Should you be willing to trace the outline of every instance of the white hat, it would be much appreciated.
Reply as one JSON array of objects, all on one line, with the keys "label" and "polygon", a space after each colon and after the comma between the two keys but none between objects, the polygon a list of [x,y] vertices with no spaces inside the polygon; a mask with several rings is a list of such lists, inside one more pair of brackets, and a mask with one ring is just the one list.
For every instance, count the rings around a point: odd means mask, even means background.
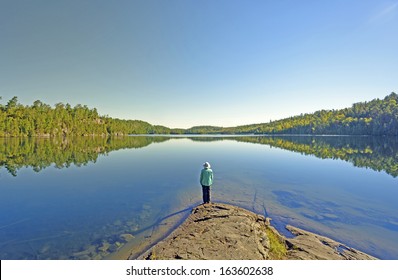
[{"label": "white hat", "polygon": [[202,165],[206,168],[210,168],[212,166],[208,163],[210,162],[206,162]]}]

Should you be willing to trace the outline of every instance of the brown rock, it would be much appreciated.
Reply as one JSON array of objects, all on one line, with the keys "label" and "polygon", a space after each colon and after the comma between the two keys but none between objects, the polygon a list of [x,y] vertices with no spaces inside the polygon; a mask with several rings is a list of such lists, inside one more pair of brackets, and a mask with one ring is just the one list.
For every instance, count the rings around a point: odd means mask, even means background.
[{"label": "brown rock", "polygon": [[290,248],[288,255],[289,259],[319,260],[374,260],[375,258],[367,254],[349,247],[343,244],[326,237],[315,234],[289,225],[285,227],[297,237],[285,240]]},{"label": "brown rock", "polygon": [[189,259],[193,260],[208,259],[266,259],[268,255],[269,243],[265,231],[265,220],[264,218],[246,210],[229,205],[221,204],[204,204],[193,209],[192,213],[184,223],[165,240],[160,242],[140,257],[146,259]]},{"label": "brown rock", "polygon": [[314,234],[291,226],[286,227],[297,237],[293,238],[286,238],[278,233],[270,224],[270,219],[238,207],[226,204],[212,203],[195,207],[185,222],[167,237],[141,255],[138,259],[159,259],[163,260],[174,259],[205,260],[258,260],[271,259],[277,257],[283,259],[303,259],[307,260],[316,259],[376,259],[371,256],[346,246],[329,238]]}]

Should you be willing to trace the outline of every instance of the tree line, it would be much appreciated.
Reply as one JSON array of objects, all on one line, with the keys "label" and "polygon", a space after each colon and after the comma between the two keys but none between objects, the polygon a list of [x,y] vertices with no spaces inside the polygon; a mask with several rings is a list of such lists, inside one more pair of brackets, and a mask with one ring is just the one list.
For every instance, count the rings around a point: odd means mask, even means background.
[{"label": "tree line", "polygon": [[394,92],[382,99],[375,99],[369,102],[354,103],[352,107],[339,110],[321,110],[311,114],[304,114],[267,123],[255,124],[233,127],[198,126],[187,129],[173,129],[163,126],[153,125],[141,120],[123,120],[106,116],[100,116],[95,108],[91,109],[79,104],[73,107],[69,104],[57,103],[54,108],[38,100],[30,106],[25,106],[18,103],[18,98],[14,97],[4,105],[0,103],[0,137],[14,136],[47,136],[51,137],[62,136],[81,136],[98,135],[102,136],[111,135],[146,134],[296,134],[319,135],[398,135],[398,95]]},{"label": "tree line", "polygon": [[394,92],[382,99],[375,99],[369,102],[363,102],[355,103],[352,107],[339,110],[321,110],[311,114],[304,114],[267,123],[255,124],[226,128],[210,126],[200,126],[187,129],[184,133],[197,134],[296,134],[319,135],[389,135],[398,136],[398,95]]},{"label": "tree line", "polygon": [[100,116],[95,108],[91,109],[85,105],[83,106],[79,104],[73,107],[69,104],[58,103],[53,107],[38,100],[34,102],[31,106],[25,106],[18,103],[18,97],[13,97],[4,105],[0,103],[0,137],[37,136],[57,137],[58,136],[97,136],[116,135],[139,134],[166,134],[170,133],[170,129],[162,126],[154,126],[144,121],[136,120],[123,120],[106,116]]}]

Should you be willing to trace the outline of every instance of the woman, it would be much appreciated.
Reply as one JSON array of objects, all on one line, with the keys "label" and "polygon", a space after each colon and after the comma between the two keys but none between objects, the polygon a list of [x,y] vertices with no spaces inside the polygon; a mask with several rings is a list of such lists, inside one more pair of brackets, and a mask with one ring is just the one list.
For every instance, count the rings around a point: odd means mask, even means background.
[{"label": "woman", "polygon": [[210,202],[210,188],[213,182],[213,172],[209,163],[207,162],[206,161],[203,165],[204,168],[201,170],[200,179],[200,184],[202,185],[203,199],[203,203],[205,204]]}]

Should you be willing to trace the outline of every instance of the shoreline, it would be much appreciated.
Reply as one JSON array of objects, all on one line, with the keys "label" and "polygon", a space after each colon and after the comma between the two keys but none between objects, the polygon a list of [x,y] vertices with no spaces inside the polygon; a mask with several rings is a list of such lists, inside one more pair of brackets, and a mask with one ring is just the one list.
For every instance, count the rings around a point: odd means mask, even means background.
[{"label": "shoreline", "polygon": [[150,260],[167,260],[174,259],[197,260],[216,260],[220,259],[239,260],[262,260],[266,259],[283,260],[373,260],[377,258],[355,249],[332,239],[288,225],[285,228],[295,236],[291,238],[286,237],[278,232],[270,223],[271,219],[240,207],[222,203],[212,203],[208,204],[202,204],[194,207],[188,217],[180,223],[176,224],[176,228],[163,238],[161,238],[141,254],[130,253],[127,259]]}]

